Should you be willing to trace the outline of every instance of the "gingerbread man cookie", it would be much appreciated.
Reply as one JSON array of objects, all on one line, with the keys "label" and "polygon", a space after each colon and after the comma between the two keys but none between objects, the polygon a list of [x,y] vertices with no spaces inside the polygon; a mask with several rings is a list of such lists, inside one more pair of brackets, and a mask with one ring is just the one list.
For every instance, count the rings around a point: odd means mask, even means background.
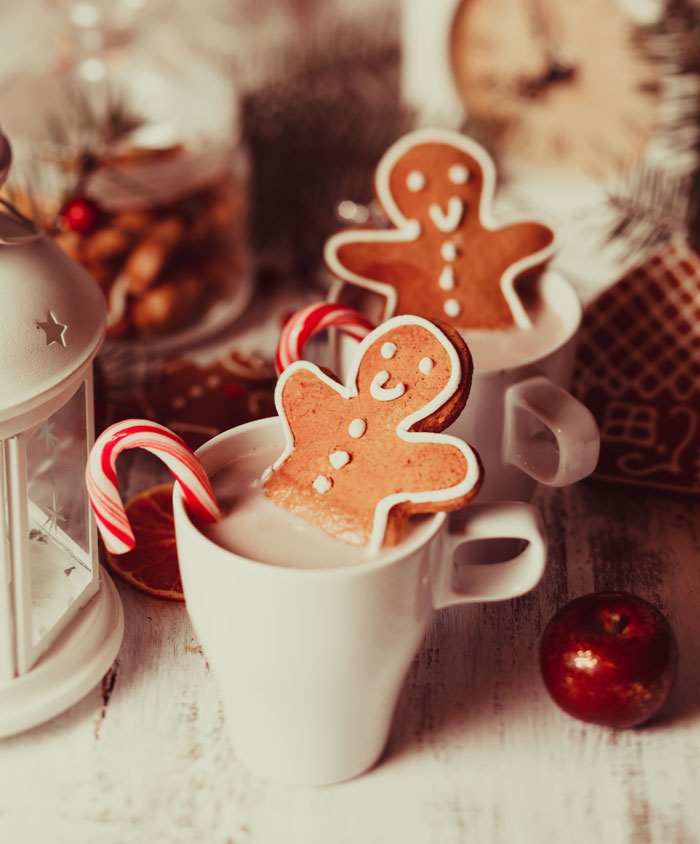
[{"label": "gingerbread man cookie", "polygon": [[264,492],[275,502],[341,540],[358,545],[367,545],[370,553],[399,541],[411,514],[450,510],[466,505],[478,491],[481,475],[478,457],[462,440],[438,432],[448,426],[464,408],[471,384],[472,365],[468,349],[455,330],[416,316],[398,316],[382,324],[363,339],[344,386],[313,364],[301,360],[291,364],[279,378],[274,399],[285,429],[287,447],[265,477]]},{"label": "gingerbread man cookie", "polygon": [[460,329],[498,329],[513,325],[530,328],[529,318],[516,291],[517,279],[543,265],[555,251],[555,233],[549,225],[531,220],[500,226],[492,215],[496,178],[493,161],[481,146],[459,133],[442,130],[419,130],[402,137],[384,154],[375,173],[375,190],[379,202],[394,228],[383,229],[355,228],[333,235],[325,245],[325,260],[331,272],[344,281],[380,294],[385,300],[383,319],[395,314],[414,313],[432,319],[444,321]]}]

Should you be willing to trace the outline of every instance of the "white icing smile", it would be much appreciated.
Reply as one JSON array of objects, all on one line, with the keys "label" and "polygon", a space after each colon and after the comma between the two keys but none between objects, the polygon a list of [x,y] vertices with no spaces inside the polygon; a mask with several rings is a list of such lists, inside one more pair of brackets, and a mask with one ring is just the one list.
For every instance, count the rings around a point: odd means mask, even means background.
[{"label": "white icing smile", "polygon": [[456,230],[460,223],[464,212],[464,204],[461,198],[452,196],[449,200],[446,213],[440,204],[434,203],[429,206],[429,213],[432,220],[435,225],[440,231],[448,233]]},{"label": "white icing smile", "polygon": [[404,394],[405,390],[405,386],[401,381],[393,387],[385,389],[383,385],[390,379],[390,373],[383,370],[376,374],[370,386],[370,393],[373,398],[379,401],[390,401],[398,398]]}]

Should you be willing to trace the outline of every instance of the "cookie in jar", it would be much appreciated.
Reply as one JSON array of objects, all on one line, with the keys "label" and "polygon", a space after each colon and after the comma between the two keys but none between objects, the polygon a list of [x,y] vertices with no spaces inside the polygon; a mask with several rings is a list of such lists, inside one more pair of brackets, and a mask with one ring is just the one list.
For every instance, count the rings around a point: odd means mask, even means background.
[{"label": "cookie in jar", "polygon": [[[188,65],[181,81],[170,75],[150,73],[141,53],[134,53],[129,71],[107,65],[104,81],[87,83],[76,74],[57,80],[49,93],[46,77],[42,81],[41,115],[30,125],[20,121],[12,136],[19,154],[17,177],[7,191],[22,212],[39,221],[66,253],[86,268],[103,291],[108,310],[107,341],[159,348],[198,341],[228,324],[246,307],[251,291],[247,236],[247,159],[238,131],[236,100],[230,85],[207,68]],[[11,131],[12,110],[4,126]]]}]

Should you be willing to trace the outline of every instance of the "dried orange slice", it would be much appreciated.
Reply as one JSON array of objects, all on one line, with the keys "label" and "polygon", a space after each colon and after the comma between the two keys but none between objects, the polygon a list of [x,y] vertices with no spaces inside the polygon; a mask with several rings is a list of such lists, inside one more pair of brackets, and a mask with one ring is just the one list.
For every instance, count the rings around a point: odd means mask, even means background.
[{"label": "dried orange slice", "polygon": [[108,567],[113,573],[134,587],[153,597],[178,601],[184,601],[176,548],[172,503],[173,484],[166,484],[146,490],[133,498],[124,506],[137,543],[134,549],[122,555],[107,554]]}]

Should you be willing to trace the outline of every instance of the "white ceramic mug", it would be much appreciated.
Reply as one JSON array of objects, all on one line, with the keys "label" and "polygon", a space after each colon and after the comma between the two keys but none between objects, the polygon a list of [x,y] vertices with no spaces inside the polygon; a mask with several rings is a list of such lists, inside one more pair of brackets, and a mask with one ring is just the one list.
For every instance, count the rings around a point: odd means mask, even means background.
[{"label": "white ceramic mug", "polygon": [[[444,512],[430,516],[421,530],[380,559],[345,568],[297,569],[257,562],[223,549],[204,535],[188,513],[180,486],[174,485],[174,516],[178,554],[187,609],[218,683],[235,752],[248,767],[269,779],[300,784],[326,784],[347,779],[369,769],[383,752],[404,678],[434,609],[454,604],[509,599],[532,589],[540,579],[547,561],[545,536],[538,512],[528,504],[513,502],[467,507],[451,527]],[[255,421],[221,434],[196,451],[209,476],[237,456],[259,447],[285,443],[282,427],[277,417]],[[457,549],[475,540],[520,539],[511,557],[507,561],[455,564]],[[489,543],[472,546],[478,556]]]},{"label": "white ceramic mug", "polygon": [[[587,477],[597,465],[600,445],[599,429],[592,413],[568,392],[572,377],[577,334],[582,318],[582,308],[576,292],[559,273],[548,271],[541,276],[540,289],[543,300],[556,311],[564,327],[563,335],[542,353],[510,366],[475,370],[466,408],[446,432],[463,439],[477,451],[484,466],[484,482],[478,497],[479,502],[508,499],[530,501],[538,482],[550,486],[565,486]],[[332,332],[331,337],[331,366],[342,380],[358,342],[342,332]],[[343,301],[342,285],[337,285],[330,298]]]}]

